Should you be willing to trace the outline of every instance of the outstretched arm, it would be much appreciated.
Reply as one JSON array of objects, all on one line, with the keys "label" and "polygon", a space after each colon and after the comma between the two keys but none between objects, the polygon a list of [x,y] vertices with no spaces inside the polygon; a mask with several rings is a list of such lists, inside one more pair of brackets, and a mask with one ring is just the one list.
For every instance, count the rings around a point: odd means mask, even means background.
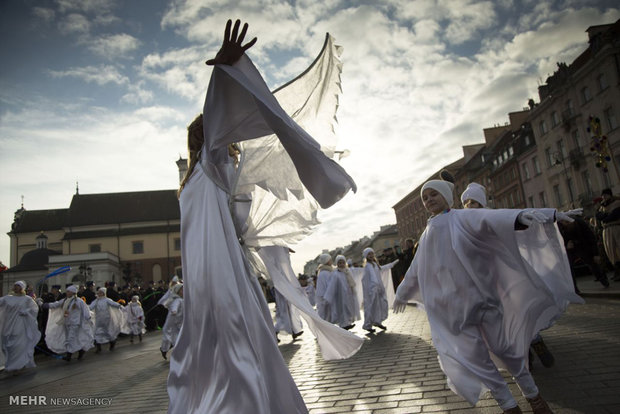
[{"label": "outstretched arm", "polygon": [[239,60],[246,50],[253,46],[257,40],[256,36],[249,42],[244,45],[241,44],[247,32],[248,24],[244,24],[240,34],[238,32],[240,24],[240,20],[236,20],[231,36],[231,29],[232,21],[228,20],[226,25],[224,37],[222,45],[215,58],[206,61],[206,65],[214,65],[219,64],[232,65]]}]

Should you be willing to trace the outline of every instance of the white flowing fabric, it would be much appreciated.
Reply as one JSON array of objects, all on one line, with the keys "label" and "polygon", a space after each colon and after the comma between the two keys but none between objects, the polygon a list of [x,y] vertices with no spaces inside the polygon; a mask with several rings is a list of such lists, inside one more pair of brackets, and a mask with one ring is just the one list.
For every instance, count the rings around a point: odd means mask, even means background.
[{"label": "white flowing fabric", "polygon": [[[270,313],[257,280],[250,268],[250,247],[287,244],[299,239],[316,221],[316,203],[327,208],[356,186],[343,169],[321,151],[320,145],[286,114],[269,90],[248,57],[244,55],[235,65],[214,67],[204,109],[204,144],[201,161],[180,196],[182,257],[185,287],[184,300],[185,318],[177,343],[172,352],[168,382],[169,413],[289,413],[308,412],[277,346]],[[296,97],[298,101],[312,103],[316,93],[319,100],[337,100],[328,93],[331,89],[313,87],[305,81],[308,90]],[[241,141],[241,164],[236,172],[228,155],[227,144]],[[307,118],[316,117],[321,111],[312,112],[307,107]],[[261,141],[255,151],[250,150],[254,140]],[[274,282],[274,286],[284,294],[287,289]],[[322,77],[317,77],[314,84],[322,85]],[[276,158],[265,158],[266,153],[273,154]],[[260,166],[248,164],[260,160]],[[317,67],[317,60],[309,74]]]},{"label": "white flowing fabric", "polygon": [[434,345],[438,351],[441,367],[447,376],[450,388],[474,405],[487,388],[499,388],[503,380],[489,358],[490,350],[513,371],[527,371],[526,361],[530,342],[539,331],[548,327],[561,315],[569,303],[584,303],[574,292],[570,270],[563,244],[553,220],[553,209],[545,212],[551,223],[543,225],[533,225],[525,231],[514,231],[515,221],[521,210],[468,209],[464,210],[453,210],[430,219],[420,241],[417,253],[396,294],[399,300],[413,300],[423,303],[428,316]]},{"label": "white flowing fabric", "polygon": [[136,335],[143,334],[146,332],[144,320],[144,312],[142,306],[138,303],[131,302],[123,308],[126,316],[126,320],[128,328],[126,333],[122,330],[123,334],[124,333]]},{"label": "white flowing fabric", "polygon": [[[380,277],[384,287],[388,306],[392,303],[395,297],[395,293],[393,283],[391,276],[391,268],[399,261],[394,261],[394,262],[381,266]],[[364,299],[363,286],[362,282],[365,268],[353,267],[349,268],[356,284],[355,289],[359,305],[362,307]]]},{"label": "white flowing fabric", "polygon": [[330,320],[331,312],[329,306],[329,302],[325,300],[325,295],[331,283],[332,277],[333,269],[323,269],[318,272],[317,278],[317,284],[315,294],[316,310],[318,314],[322,319],[326,320]]},{"label": "white flowing fabric", "polygon": [[364,268],[363,279],[362,277],[363,297],[364,319],[363,329],[371,329],[373,325],[382,323],[388,317],[388,304],[384,282],[381,276],[381,269],[378,265],[368,262]]},{"label": "white flowing fabric", "polygon": [[162,328],[162,341],[160,349],[164,352],[166,352],[172,347],[176,345],[181,328],[182,328],[184,316],[183,309],[183,298],[177,296],[169,302],[166,302],[168,313],[163,327]]},{"label": "white flowing fabric", "polygon": [[65,298],[50,304],[45,340],[49,349],[56,353],[60,354],[68,352],[71,353],[81,350],[87,351],[94,346],[94,326],[92,314],[87,305],[79,298],[75,298],[75,309],[68,309],[69,314],[66,318],[63,309]]},{"label": "white flowing fabric", "polygon": [[0,360],[0,366],[4,365],[5,371],[12,371],[27,368],[35,367],[34,358],[34,349],[41,336],[37,322],[38,306],[30,296],[24,295],[9,295],[0,298],[0,351],[7,360],[3,363]]},{"label": "white flowing fabric", "polygon": [[105,297],[99,297],[89,304],[89,308],[94,312],[94,324],[95,328],[94,335],[94,339],[96,343],[103,344],[115,341],[121,331],[123,326],[126,325],[126,319],[125,315],[121,310],[121,305],[109,298]]},{"label": "white flowing fabric", "polygon": [[274,324],[276,333],[283,332],[290,334],[302,332],[303,326],[299,312],[296,308],[292,306],[280,292],[274,288],[276,308],[275,319],[275,324]]},{"label": "white flowing fabric", "polygon": [[341,271],[337,268],[331,273],[331,281],[325,293],[324,297],[329,306],[330,314],[329,321],[343,327],[349,326],[356,320],[360,320],[360,307],[354,287],[350,287],[345,271],[349,273],[349,270]]},{"label": "white flowing fabric", "polygon": [[317,339],[323,358],[327,360],[340,359],[345,359],[355,354],[361,347],[364,340],[350,332],[344,330],[321,318],[312,307],[305,295],[303,288],[297,283],[291,283],[297,280],[290,263],[288,248],[279,246],[269,246],[261,248],[258,252],[274,282],[274,286],[281,286],[283,295],[293,299],[292,304],[301,311],[301,315]]}]

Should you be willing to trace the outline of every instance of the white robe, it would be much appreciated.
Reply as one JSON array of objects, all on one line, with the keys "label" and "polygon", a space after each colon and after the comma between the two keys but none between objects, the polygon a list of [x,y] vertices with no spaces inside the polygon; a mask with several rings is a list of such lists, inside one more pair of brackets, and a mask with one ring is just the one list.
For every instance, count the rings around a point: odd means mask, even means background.
[{"label": "white robe", "polygon": [[330,321],[331,313],[329,306],[329,304],[325,299],[325,294],[327,291],[332,279],[332,271],[324,269],[320,270],[317,276],[317,284],[315,293],[316,309],[319,316],[325,320]]},{"label": "white robe", "polygon": [[89,306],[90,310],[94,311],[94,326],[95,324],[94,339],[97,344],[103,344],[115,341],[121,331],[122,326],[127,322],[124,321],[125,316],[121,309],[121,305],[109,298],[105,297],[97,297]]},{"label": "white robe", "polygon": [[138,303],[131,302],[123,308],[126,316],[126,320],[128,325],[128,333],[134,335],[139,335],[145,333],[144,312],[142,306]]},{"label": "white robe", "polygon": [[324,296],[326,302],[328,303],[330,312],[329,321],[343,327],[349,326],[356,320],[360,320],[360,308],[355,289],[355,284],[352,275],[348,269],[345,270],[350,274],[351,282],[347,277],[346,273],[336,268],[331,275],[331,282],[328,287]]},{"label": "white robe", "polygon": [[[49,304],[49,315],[46,330],[45,340],[49,349],[56,353],[62,354],[67,352],[72,353],[81,350],[86,351],[93,347],[94,333],[94,325],[88,305],[78,297],[74,296],[71,299],[64,298],[59,301],[55,302]],[[63,310],[63,305],[66,300],[71,300],[75,298],[72,304],[68,307],[66,316]]]},{"label": "white robe", "polygon": [[171,301],[164,303],[168,310],[166,320],[162,329],[162,343],[160,349],[165,352],[176,345],[178,338],[178,336],[183,324],[183,298],[176,296]]},{"label": "white robe", "polygon": [[[295,166],[299,178],[321,206],[328,207],[344,196],[354,185],[350,177],[332,160],[324,156],[319,145],[283,111],[246,55],[233,66],[218,66],[214,68],[204,108],[205,145],[202,151],[202,159],[181,193],[181,234],[185,317],[177,343],[172,352],[168,382],[169,413],[295,413],[308,412],[277,345],[271,316],[261,289],[250,267],[248,252],[240,242],[242,220],[232,218],[230,204],[235,172],[226,145],[277,133],[277,138],[286,149],[283,160]],[[253,197],[251,207],[257,209],[266,204],[256,202],[275,195],[264,189],[261,198]],[[269,174],[270,164],[257,165],[276,181],[283,176]],[[297,197],[286,189],[277,197]],[[251,222],[253,230],[262,231],[261,223]],[[304,187],[296,189],[295,195],[301,196]],[[308,233],[304,230],[290,237]]]},{"label": "white robe", "polygon": [[4,364],[0,362],[0,366],[3,364],[6,371],[12,371],[27,368],[35,367],[34,358],[34,349],[41,337],[41,333],[38,329],[37,318],[39,307],[30,296],[24,295],[9,295],[0,298],[0,351],[6,360]]},{"label": "white robe", "polygon": [[386,291],[381,275],[381,268],[375,264],[368,262],[365,267],[362,280],[363,294],[364,322],[363,329],[371,329],[373,325],[380,324],[388,317],[388,305]]},{"label": "white robe", "polygon": [[570,302],[583,303],[582,299],[574,293],[570,269],[560,234],[553,222],[554,209],[544,210],[550,222],[544,225],[533,224],[528,230],[514,231],[515,221],[521,210],[466,209],[450,211],[430,219],[422,236],[414,259],[396,293],[398,299],[404,301],[413,300],[423,304],[428,316],[434,345],[438,351],[440,363],[452,390],[474,405],[486,388],[497,389],[503,381],[489,357],[489,350],[513,373],[527,370],[527,356],[530,342],[539,331],[549,327],[563,312]]},{"label": "white robe", "polygon": [[312,307],[316,306],[316,301],[315,297],[316,291],[315,287],[312,281],[308,281],[308,283],[304,288],[304,290],[308,299]]},{"label": "white robe", "polygon": [[[395,297],[395,293],[391,276],[391,269],[397,261],[381,266],[380,277],[384,287],[388,304],[388,306],[392,303]],[[355,291],[360,309],[363,305],[364,298],[363,283],[362,284],[365,268],[355,267],[349,267],[355,283]]]},{"label": "white robe", "polygon": [[300,333],[303,329],[303,325],[298,310],[290,304],[288,300],[276,289],[274,289],[275,295],[276,310],[275,315],[275,329],[276,333],[285,332],[291,335],[295,333]]}]

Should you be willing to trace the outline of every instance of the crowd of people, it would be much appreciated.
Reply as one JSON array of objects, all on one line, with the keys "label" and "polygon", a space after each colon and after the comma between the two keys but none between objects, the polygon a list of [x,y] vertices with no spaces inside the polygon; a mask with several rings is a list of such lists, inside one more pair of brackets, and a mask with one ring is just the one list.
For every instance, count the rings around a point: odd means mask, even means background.
[{"label": "crowd of people", "polygon": [[137,284],[124,286],[119,293],[114,282],[107,282],[104,287],[97,287],[92,281],[80,286],[67,284],[63,292],[60,285],[52,285],[50,290],[38,297],[31,286],[22,281],[16,281],[10,294],[0,298],[0,350],[5,372],[18,374],[25,369],[34,367],[34,354],[40,353],[70,362],[73,354],[77,352],[77,360],[82,359],[87,351],[94,347],[97,354],[102,352],[102,345],[109,344],[109,350],[113,352],[118,336],[128,336],[132,345],[136,336],[140,343],[147,330],[163,329],[161,351],[163,358],[174,344],[182,323],[182,282],[174,275],[167,289],[162,288],[163,284],[150,282],[144,290]]}]

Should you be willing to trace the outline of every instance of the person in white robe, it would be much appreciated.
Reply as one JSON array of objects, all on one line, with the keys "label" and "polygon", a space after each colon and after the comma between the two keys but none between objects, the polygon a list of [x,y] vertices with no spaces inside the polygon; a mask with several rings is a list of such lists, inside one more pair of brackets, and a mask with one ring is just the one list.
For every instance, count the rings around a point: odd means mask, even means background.
[{"label": "person in white robe", "polygon": [[275,310],[275,325],[274,325],[278,342],[281,342],[278,336],[280,332],[285,332],[292,336],[294,342],[299,336],[303,334],[303,324],[298,310],[293,306],[290,303],[275,287],[273,290],[275,298],[276,309]]},{"label": "person in white robe", "polygon": [[[525,210],[451,209],[453,201],[453,185],[447,181],[431,180],[422,186],[421,195],[424,206],[432,215],[420,239],[417,253],[396,293],[394,312],[403,312],[409,299],[422,304],[428,316],[433,343],[437,350],[441,368],[447,376],[450,388],[474,405],[488,388],[506,414],[521,412],[505,381],[491,358],[491,352],[511,373],[536,414],[551,413],[549,407],[543,399],[528,369],[527,356],[530,342],[537,332],[550,326],[563,312],[570,302],[583,303],[582,299],[574,293],[567,257],[556,226],[554,209]],[[521,232],[530,232],[529,245],[520,245],[515,235]]]},{"label": "person in white robe", "polygon": [[100,287],[97,292],[97,297],[89,306],[90,310],[94,312],[95,318],[95,328],[94,337],[96,350],[95,353],[100,353],[102,344],[109,343],[109,350],[113,351],[123,323],[123,315],[120,309],[122,305],[105,296],[108,289],[104,287]]},{"label": "person in white robe", "polygon": [[328,303],[331,314],[330,321],[347,330],[352,329],[355,325],[353,322],[360,319],[360,308],[355,289],[356,283],[348,267],[345,256],[339,254],[336,258],[336,268],[331,275],[331,282],[324,296],[327,303]]},{"label": "person in white robe", "polygon": [[14,285],[12,293],[0,298],[0,355],[0,368],[3,364],[6,372],[19,373],[22,369],[35,367],[34,356],[34,349],[42,334],[38,329],[37,318],[39,307],[31,297],[26,294],[26,282],[17,280]]},{"label": "person in white robe", "polygon": [[83,356],[87,350],[93,347],[94,333],[94,327],[89,308],[83,300],[77,297],[77,288],[74,284],[66,288],[66,297],[58,301],[50,303],[44,303],[42,307],[50,309],[46,330],[45,340],[49,349],[58,354],[66,354],[63,358],[66,362],[70,361],[74,352],[78,351],[78,360],[82,359]]},{"label": "person in white robe", "polygon": [[183,284],[179,283],[172,287],[170,294],[163,306],[168,309],[168,313],[162,331],[162,340],[160,348],[162,356],[166,361],[167,357],[167,352],[176,345],[177,339],[183,323]]},{"label": "person in white robe", "polygon": [[[331,206],[356,185],[340,166],[322,152],[319,144],[288,116],[269,89],[245,52],[255,41],[242,45],[247,25],[239,33],[239,21],[232,30],[229,20],[221,50],[208,64],[214,64],[203,113],[188,127],[189,168],[180,190],[182,258],[184,281],[188,288],[184,296],[185,319],[176,345],[172,351],[168,383],[169,413],[306,413],[307,409],[278,348],[271,316],[257,279],[252,256],[247,247],[252,240],[242,228],[247,225],[248,209],[269,208],[266,198],[304,203],[310,200],[324,208]],[[237,179],[243,175],[227,148],[236,141],[243,144],[242,161],[253,141],[263,143],[270,141],[280,158],[276,167],[285,163],[296,172],[295,176],[268,176],[258,184],[251,183],[252,190],[239,190]],[[294,291],[301,290],[288,259],[287,238],[260,246],[261,259],[271,261],[269,273]],[[269,175],[275,166],[261,161],[266,153],[259,144],[256,152],[245,160],[246,172],[262,169]],[[305,212],[314,224],[314,210],[293,211],[287,216],[295,222],[306,219]],[[300,187],[284,187],[281,192],[272,192],[272,181],[289,183],[291,178],[299,181]],[[352,336],[357,346],[344,357],[354,354],[361,345],[361,339],[328,323],[331,328]],[[307,233],[306,228],[293,230],[290,239]],[[299,306],[311,309],[302,291]],[[255,221],[251,225],[262,228],[263,224]],[[278,237],[279,226],[270,237]],[[320,99],[334,96],[321,94]],[[285,226],[290,220],[281,220]]]},{"label": "person in white robe", "polygon": [[130,343],[134,343],[134,336],[138,335],[140,343],[142,340],[142,335],[146,332],[145,328],[144,317],[144,311],[140,302],[138,295],[133,295],[130,302],[125,308],[126,316],[127,323],[129,328],[130,339]]},{"label": "person in white robe", "polygon": [[166,301],[170,295],[173,287],[177,284],[181,283],[179,278],[176,274],[170,282],[168,290],[162,296],[158,301],[157,304],[159,305],[163,305]]},{"label": "person in white robe", "polygon": [[[388,316],[388,304],[385,286],[382,276],[382,268],[377,261],[373,249],[369,247],[363,250],[363,257],[365,262],[362,280],[363,296],[364,320],[363,329],[371,333],[375,332],[374,326],[384,330],[388,328],[382,323]],[[388,276],[388,283],[392,281]],[[391,263],[392,266],[396,263]]]},{"label": "person in white robe", "polygon": [[331,311],[328,303],[325,298],[325,295],[332,280],[332,274],[334,270],[331,255],[324,253],[319,256],[319,263],[315,295],[316,309],[319,316],[323,319],[331,322]]},{"label": "person in white robe", "polygon": [[313,281],[306,275],[299,275],[299,281],[310,303],[312,307],[316,306],[315,294],[316,290]]}]

